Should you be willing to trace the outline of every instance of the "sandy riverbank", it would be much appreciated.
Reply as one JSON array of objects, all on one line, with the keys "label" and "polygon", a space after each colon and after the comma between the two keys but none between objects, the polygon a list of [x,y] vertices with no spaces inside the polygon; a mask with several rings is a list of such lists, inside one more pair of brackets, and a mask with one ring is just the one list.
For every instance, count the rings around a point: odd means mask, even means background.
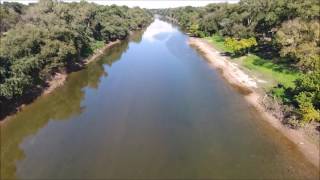
[{"label": "sandy riverbank", "polygon": [[[47,95],[51,93],[57,88],[63,85],[65,82],[67,78],[68,74],[65,72],[58,72],[50,80],[45,83],[47,83],[47,87],[43,89],[43,90],[40,96],[38,96],[38,97]],[[116,40],[107,44],[103,47],[97,50],[90,56],[82,60],[83,64],[80,66],[85,66],[90,63],[94,61],[104,54],[105,51],[115,45],[121,42],[120,40]],[[15,112],[11,115],[9,115],[5,117],[6,118],[0,120],[0,125],[4,123],[5,121],[9,120],[11,116],[14,116]],[[26,104],[21,104],[20,106],[16,108],[17,110],[17,112],[22,111]]]},{"label": "sandy riverbank", "polygon": [[261,94],[258,93],[258,86],[256,80],[241,70],[238,65],[229,61],[228,57],[224,56],[211,45],[210,43],[203,39],[196,38],[190,37],[188,43],[194,47],[198,50],[202,52],[203,56],[208,60],[213,67],[219,70],[224,78],[233,86],[242,91],[246,99],[256,110],[260,112],[264,119],[268,122],[275,128],[285,135],[289,139],[298,146],[299,150],[303,153],[308,160],[318,168],[319,168],[320,163],[319,147],[310,141],[302,130],[296,130],[288,128],[282,124],[280,120],[276,118],[266,111],[264,107],[260,103],[261,98]]}]

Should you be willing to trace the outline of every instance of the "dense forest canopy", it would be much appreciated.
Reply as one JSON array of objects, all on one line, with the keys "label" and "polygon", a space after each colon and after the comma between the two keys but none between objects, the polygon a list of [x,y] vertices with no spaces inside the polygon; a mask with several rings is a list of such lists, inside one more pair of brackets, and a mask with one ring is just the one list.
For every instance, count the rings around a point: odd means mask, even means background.
[{"label": "dense forest canopy", "polygon": [[54,73],[64,70],[64,71],[82,63],[83,58],[91,54],[99,45],[119,39],[125,39],[132,31],[141,29],[150,23],[152,19],[152,14],[142,8],[129,8],[125,6],[105,6],[84,2],[86,1],[67,3],[55,0],[40,0],[39,3],[28,5],[28,6],[17,3],[8,3],[0,4],[1,21],[0,71],[0,106],[3,113],[8,106],[18,100],[25,95],[35,90],[44,86],[47,80],[51,78]]},{"label": "dense forest canopy", "polygon": [[203,37],[215,35],[217,34],[224,37],[226,46],[234,51],[235,55],[239,56],[250,51],[266,54],[270,52],[272,60],[276,63],[285,63],[301,72],[302,75],[295,82],[295,87],[284,87],[280,84],[272,90],[279,97],[282,103],[286,103],[299,109],[298,113],[305,122],[315,120],[320,121],[320,26],[319,22],[320,16],[320,1],[316,0],[240,0],[240,2],[235,4],[222,3],[214,4],[210,4],[204,7],[193,7],[189,6],[185,7],[164,9],[156,9],[151,12],[159,14],[177,23],[194,36]]},{"label": "dense forest canopy", "polygon": [[259,40],[260,44],[272,40],[276,48],[278,48],[281,55],[291,57],[287,59],[296,62],[300,69],[306,71],[313,71],[320,68],[319,55],[319,28],[320,6],[319,1],[315,0],[242,0],[237,4],[229,4],[225,3],[215,4],[210,4],[204,7],[190,7],[190,6],[178,8],[159,10],[155,10],[155,12],[164,15],[177,21],[180,25],[191,33],[196,36],[209,36],[213,34],[218,33],[223,36],[232,37],[237,39],[254,37]]},{"label": "dense forest canopy", "polygon": [[22,4],[18,3],[11,3],[5,2],[2,4],[0,4],[0,33],[6,32],[7,31],[14,26],[17,22],[21,20],[21,16],[25,13],[26,6]]}]

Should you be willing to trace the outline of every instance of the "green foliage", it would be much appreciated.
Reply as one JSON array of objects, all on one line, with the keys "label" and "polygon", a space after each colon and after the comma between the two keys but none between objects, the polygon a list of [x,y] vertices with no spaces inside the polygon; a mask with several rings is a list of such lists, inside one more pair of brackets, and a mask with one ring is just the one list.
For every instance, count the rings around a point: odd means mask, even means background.
[{"label": "green foliage", "polygon": [[188,30],[192,35],[203,36],[210,36],[217,34],[232,38],[227,41],[227,45],[236,52],[239,56],[251,48],[245,48],[249,42],[242,41],[238,42],[235,40],[242,39],[248,39],[252,37],[256,38],[257,44],[261,45],[272,41],[276,43],[272,44],[275,48],[280,48],[280,54],[287,59],[287,63],[295,65],[304,71],[313,71],[320,68],[319,31],[319,17],[320,3],[316,0],[298,0],[294,1],[290,0],[241,0],[236,4],[230,4],[224,3],[210,4],[205,7],[195,8],[191,7],[175,8],[160,10],[156,12],[175,20],[183,27]]},{"label": "green foliage", "polygon": [[[192,35],[199,34],[207,36],[206,39],[210,41],[219,50],[239,56],[244,55],[251,50],[252,54],[239,59],[246,68],[257,73],[279,85],[271,90],[273,96],[285,103],[296,107],[305,122],[311,121],[315,121],[319,119],[319,88],[315,88],[315,84],[319,82],[320,77],[315,74],[320,71],[320,33],[319,16],[320,4],[318,0],[242,0],[235,4],[219,3],[197,8],[188,7],[159,10],[155,12],[172,19],[184,28],[188,30]],[[298,67],[299,73],[291,67]],[[317,77],[317,79],[312,79],[312,76]],[[298,78],[302,73],[306,74]]]},{"label": "green foliage", "polygon": [[319,109],[315,109],[315,108],[312,102],[315,97],[315,95],[314,93],[306,92],[300,92],[296,97],[295,95],[295,100],[298,102],[299,106],[299,110],[302,116],[302,120],[305,122],[316,121],[320,121],[320,113]]},{"label": "green foliage", "polygon": [[272,60],[264,59],[256,55],[247,55],[243,60],[242,65],[250,70],[252,70],[261,73],[265,79],[270,80],[268,79],[275,81],[272,85],[282,84],[283,86],[288,88],[291,87],[291,88],[295,87],[294,81],[297,79],[300,73],[293,69],[291,69],[285,64],[276,63],[271,61]]},{"label": "green foliage", "polygon": [[283,85],[279,84],[280,85],[274,88],[272,88],[270,92],[271,92],[272,96],[278,100],[281,100],[283,103],[283,101],[287,101],[286,96],[286,89]]},{"label": "green foliage", "polygon": [[319,48],[320,40],[320,35],[319,28],[320,30],[320,25],[318,20],[314,20],[309,22],[304,21],[300,19],[295,19],[283,23],[281,28],[279,30],[276,35],[276,41],[280,44],[281,48],[280,52],[282,56],[289,56],[291,60],[297,62],[297,66],[301,69],[305,71],[311,71],[320,69],[320,46]]},{"label": "green foliage", "polygon": [[233,50],[228,47],[225,46],[225,41],[224,37],[218,34],[213,34],[213,35],[209,37],[205,37],[205,39],[212,43],[212,45],[220,51],[231,53],[233,53]]},{"label": "green foliage", "polygon": [[[102,47],[106,43],[118,39],[123,39],[128,36],[130,31],[141,29],[151,22],[152,18],[151,14],[145,10],[138,8],[130,8],[123,6],[102,6],[82,1],[79,3],[65,3],[60,1],[50,0],[40,0],[37,4],[25,6],[15,3],[4,4],[0,6],[1,18],[1,32],[6,31],[1,38],[0,55],[0,107],[6,103],[14,102],[24,95],[45,84],[52,76],[56,72],[73,67],[80,63],[79,61],[97,49]],[[23,19],[23,21],[18,20]]]},{"label": "green foliage", "polygon": [[272,89],[272,93],[274,97],[278,97],[280,99],[285,103],[292,104],[296,106],[297,110],[301,117],[302,123],[306,123],[312,121],[320,121],[320,80],[319,82],[320,75],[319,71],[311,73],[302,75],[294,82],[295,84],[293,88],[291,87],[283,86],[277,87]]},{"label": "green foliage", "polygon": [[300,92],[303,91],[312,92],[316,92],[320,93],[320,80],[319,82],[320,76],[320,71],[314,71],[316,72],[309,73],[302,76],[295,82],[296,86],[296,90]]},{"label": "green foliage", "polygon": [[20,21],[21,17],[22,14],[23,16],[26,7],[23,4],[11,2],[5,2],[3,3],[4,4],[0,3],[0,34],[7,31],[13,27]]},{"label": "green foliage", "polygon": [[[300,73],[296,69],[292,68],[285,63],[273,62],[272,60],[263,58],[261,56],[250,54],[235,60],[251,72],[260,77],[270,82],[265,84],[265,89],[270,89],[273,85],[281,84],[282,86],[278,89],[279,87],[272,89],[278,91],[275,92],[277,97],[284,97],[284,92],[285,88],[291,88],[295,87],[295,80],[299,77]],[[211,42],[214,47],[220,51],[224,52],[233,53],[233,50],[225,46],[225,40],[222,36],[218,35],[212,35],[214,36],[204,38]]]},{"label": "green foliage", "polygon": [[104,41],[94,41],[96,42],[92,42],[90,45],[90,46],[92,49],[94,51],[101,48],[105,45]]},{"label": "green foliage", "polygon": [[304,120],[309,121],[315,120],[316,121],[320,121],[319,115],[320,111],[320,80],[319,82],[320,76],[320,71],[317,71],[312,73],[301,76],[295,83],[296,84],[296,88],[294,90],[295,95],[296,93],[295,99],[298,103],[300,110],[301,113],[304,119]]},{"label": "green foliage", "polygon": [[94,40],[91,42],[90,43],[88,47],[83,49],[82,51],[82,55],[83,57],[87,57],[89,56],[97,50],[104,47],[105,43],[105,41]]},{"label": "green foliage", "polygon": [[229,4],[225,3],[211,4],[203,8],[195,8],[189,7],[168,9],[156,12],[168,16],[177,20],[181,26],[186,28],[195,22],[199,24],[201,29],[205,35],[209,36],[216,33],[227,36],[233,36],[237,38],[247,38],[253,36],[266,37],[272,37],[274,34],[274,28],[279,26],[283,22],[289,19],[292,19],[296,17],[303,17],[304,20],[319,18],[319,3],[315,0],[299,0],[295,1],[289,0],[271,0],[267,1],[263,0],[242,0],[237,4]]},{"label": "green foliage", "polygon": [[255,38],[253,37],[247,39],[243,39],[237,40],[238,39],[228,37],[228,38],[225,39],[225,46],[231,49],[232,49],[233,52],[238,55],[242,55],[246,53],[249,53],[249,50],[254,47],[257,46],[257,42]]},{"label": "green foliage", "polygon": [[188,30],[193,36],[198,37],[204,37],[205,36],[203,32],[199,30],[199,25],[197,24],[192,24]]}]

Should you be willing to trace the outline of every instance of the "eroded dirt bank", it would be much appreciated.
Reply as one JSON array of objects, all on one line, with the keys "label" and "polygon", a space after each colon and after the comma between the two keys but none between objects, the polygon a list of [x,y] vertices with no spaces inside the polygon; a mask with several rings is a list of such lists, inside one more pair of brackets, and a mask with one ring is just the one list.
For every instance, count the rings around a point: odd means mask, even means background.
[{"label": "eroded dirt bank", "polygon": [[266,109],[260,104],[263,94],[258,92],[258,86],[254,78],[252,78],[247,74],[240,69],[237,64],[231,62],[227,59],[228,57],[224,56],[210,44],[210,43],[203,39],[190,37],[188,43],[195,48],[201,52],[201,53],[209,62],[214,68],[218,69],[222,76],[234,87],[241,91],[242,94],[244,94],[245,98],[256,110],[260,112],[263,118],[298,146],[300,151],[304,154],[307,159],[318,168],[319,168],[320,157],[319,152],[319,147],[315,144],[311,142],[302,130],[297,130],[291,129],[283,125],[280,120],[276,118],[266,111]]}]

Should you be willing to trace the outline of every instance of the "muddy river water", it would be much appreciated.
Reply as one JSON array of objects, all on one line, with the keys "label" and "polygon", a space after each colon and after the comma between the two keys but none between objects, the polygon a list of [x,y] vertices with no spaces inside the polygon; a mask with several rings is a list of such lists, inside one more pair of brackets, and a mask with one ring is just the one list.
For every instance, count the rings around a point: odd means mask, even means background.
[{"label": "muddy river water", "polygon": [[86,179],[96,178],[105,179],[121,178],[152,179],[192,178],[235,179],[319,179],[319,170],[306,160],[294,144],[264,121],[256,111],[248,105],[242,96],[223,80],[217,71],[211,68],[205,60],[192,48],[187,43],[188,37],[176,27],[166,22],[156,19],[145,31],[135,34],[129,39],[109,49],[102,58],[89,64],[85,69],[70,74],[65,84],[46,96],[42,96],[4,123],[1,129],[1,178],[26,179],[45,179],[50,178],[73,179],[77,178]]}]

